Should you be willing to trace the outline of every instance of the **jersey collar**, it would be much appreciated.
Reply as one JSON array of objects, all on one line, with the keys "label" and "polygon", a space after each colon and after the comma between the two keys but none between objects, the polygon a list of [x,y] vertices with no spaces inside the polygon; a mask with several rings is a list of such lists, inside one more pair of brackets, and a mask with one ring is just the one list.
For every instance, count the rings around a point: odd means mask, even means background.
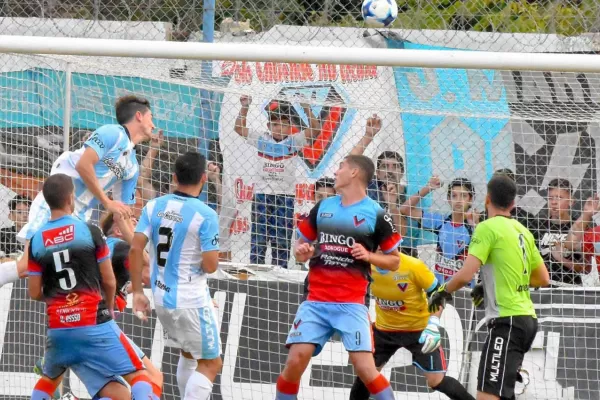
[{"label": "jersey collar", "polygon": [[174,193],[172,194],[182,197],[194,198],[196,197],[189,194],[185,193],[184,193],[180,191],[174,191]]},{"label": "jersey collar", "polygon": [[126,126],[122,125],[121,125],[124,129],[127,136],[128,136],[129,140],[131,140],[131,137],[129,132]]}]

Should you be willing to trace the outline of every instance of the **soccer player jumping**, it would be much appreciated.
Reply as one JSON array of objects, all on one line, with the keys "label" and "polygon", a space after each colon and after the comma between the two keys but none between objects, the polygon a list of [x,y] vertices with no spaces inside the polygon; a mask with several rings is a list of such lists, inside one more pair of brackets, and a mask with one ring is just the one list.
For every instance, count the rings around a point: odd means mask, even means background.
[{"label": "soccer player jumping", "polygon": [[300,238],[295,245],[295,256],[298,261],[304,262],[310,259],[308,278],[308,298],[299,307],[286,343],[290,349],[286,364],[277,382],[276,400],[297,400],[301,377],[308,365],[311,357],[319,354],[325,344],[335,332],[339,333],[357,374],[365,384],[375,400],[394,400],[394,394],[387,379],[378,371],[374,363],[371,325],[365,301],[372,264],[384,270],[397,270],[399,263],[398,245],[402,242],[390,216],[373,200],[367,196],[366,189],[373,177],[375,168],[371,160],[365,156],[351,155],[343,160],[335,174],[335,188],[338,195],[324,199],[314,206],[307,217],[299,223]]},{"label": "soccer player jumping", "polygon": [[535,310],[530,297],[529,287],[549,286],[549,274],[531,233],[520,223],[511,217],[511,211],[514,207],[517,190],[515,182],[507,176],[498,174],[491,178],[487,186],[486,206],[489,218],[476,226],[468,251],[469,254],[461,270],[457,272],[447,284],[443,285],[429,298],[429,311],[434,312],[452,298],[451,294],[471,282],[480,267],[482,284],[475,287],[472,294],[475,306],[484,301],[488,325],[488,333],[480,359],[477,383],[477,400],[514,399],[514,389],[525,354],[530,348],[536,335],[538,326]]},{"label": "soccer player jumping", "polygon": [[[142,399],[159,399],[153,393],[152,384],[140,358],[143,354],[140,349],[123,334],[112,318],[116,287],[115,278],[109,257],[109,250],[99,229],[71,215],[75,206],[74,187],[71,177],[63,174],[54,174],[45,181],[42,192],[51,211],[50,220],[39,229],[31,238],[28,261],[29,280],[28,284],[30,297],[34,300],[45,301],[48,315],[48,327],[43,376],[34,387],[31,400],[49,400],[62,380],[63,373],[69,368],[81,379],[89,393],[95,398],[104,397],[102,392],[119,383],[115,382],[118,376],[124,377],[130,385],[133,398]],[[122,386],[125,396],[130,395],[126,388]]]},{"label": "soccer player jumping", "polygon": [[188,400],[209,400],[213,383],[222,366],[220,337],[216,314],[207,283],[207,274],[215,272],[218,266],[219,250],[219,227],[217,213],[197,198],[206,180],[206,160],[200,153],[188,152],[178,157],[175,163],[174,182],[176,186],[174,193],[149,201],[144,208],[135,232],[130,252],[130,272],[133,294],[133,308],[136,313],[143,312],[147,315],[151,312],[149,301],[143,292],[142,273],[144,248],[150,242],[151,283],[157,315],[167,333],[169,346],[180,348],[181,354],[177,369],[177,379],[181,398]]}]

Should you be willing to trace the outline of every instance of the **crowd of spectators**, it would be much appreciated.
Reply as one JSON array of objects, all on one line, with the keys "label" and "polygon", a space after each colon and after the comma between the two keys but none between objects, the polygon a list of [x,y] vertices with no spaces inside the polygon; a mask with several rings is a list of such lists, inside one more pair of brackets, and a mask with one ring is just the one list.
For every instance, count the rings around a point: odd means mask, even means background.
[{"label": "crowd of spectators", "polygon": [[[416,257],[422,245],[434,245],[436,249],[435,261],[431,267],[441,281],[447,281],[460,268],[467,254],[471,236],[476,225],[487,218],[485,210],[475,210],[473,206],[476,195],[485,197],[485,193],[475,193],[474,183],[463,177],[456,177],[446,184],[436,176],[431,177],[426,185],[408,196],[405,178],[405,161],[399,152],[386,150],[378,153],[374,160],[376,170],[374,178],[367,190],[367,195],[378,202],[392,217],[395,225],[403,238],[400,251]],[[254,264],[270,264],[265,258],[267,247],[271,247],[271,264],[287,268],[290,264],[290,249],[294,238],[295,202],[295,185],[303,180],[298,174],[297,155],[307,143],[311,143],[320,133],[319,119],[306,104],[300,104],[306,118],[300,118],[295,107],[285,102],[272,101],[264,108],[269,117],[266,131],[256,132],[246,126],[246,116],[253,99],[242,95],[240,112],[236,121],[235,132],[256,148],[260,165],[252,201],[251,241],[248,245],[249,263]],[[574,189],[568,179],[559,178],[551,180],[545,189],[547,194],[546,207],[535,215],[526,211],[527,204],[518,204],[511,214],[532,232],[555,285],[582,285],[582,275],[590,273],[600,260],[600,226],[595,226],[594,217],[600,210],[600,200],[595,196],[586,200],[578,216],[574,210]],[[170,184],[153,179],[157,172],[165,176],[170,176],[167,165],[160,158],[165,155],[163,134],[159,132],[149,145],[137,152],[142,156],[138,184],[138,203],[134,210],[139,214],[144,202],[170,191]],[[208,204],[221,215],[222,236],[229,235],[235,203],[224,205],[225,195],[222,182],[223,168],[221,157],[213,157],[207,168]],[[16,241],[16,234],[27,221],[31,199],[17,194],[8,204],[11,226],[0,230],[0,255],[9,255],[22,251],[22,245]],[[381,130],[383,122],[376,114],[367,119],[363,136],[349,154],[362,155]],[[445,214],[438,210],[421,207],[421,200],[437,190],[444,190],[451,211]],[[335,194],[335,178],[323,176],[314,183],[314,203]],[[495,174],[504,174],[517,181],[515,174],[509,169],[500,169]],[[221,254],[224,261],[231,261],[231,254],[228,248]],[[223,242],[229,242],[228,238],[221,238]],[[423,235],[429,231],[434,235]]]}]

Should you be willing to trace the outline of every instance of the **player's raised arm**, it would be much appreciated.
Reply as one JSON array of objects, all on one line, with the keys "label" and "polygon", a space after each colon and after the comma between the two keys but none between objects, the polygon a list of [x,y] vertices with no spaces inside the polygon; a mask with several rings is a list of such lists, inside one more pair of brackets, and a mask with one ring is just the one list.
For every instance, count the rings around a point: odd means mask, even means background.
[{"label": "player's raised arm", "polygon": [[102,287],[103,289],[105,300],[108,310],[112,313],[114,309],[114,304],[116,292],[116,280],[111,262],[109,249],[99,228],[92,224],[88,224],[96,250],[96,257],[99,267]]},{"label": "player's raised arm", "polygon": [[133,310],[138,316],[142,316],[139,312],[144,313],[144,321],[150,312],[150,303],[143,290],[144,250],[152,233],[152,227],[148,213],[148,203],[143,209],[135,231],[131,245],[129,256],[130,279],[131,279],[133,298]]},{"label": "player's raised arm", "polygon": [[252,102],[252,98],[246,95],[242,95],[240,98],[241,108],[237,118],[235,122],[234,131],[241,136],[245,138],[249,136],[249,129],[247,128],[247,124],[246,120],[251,102]]}]

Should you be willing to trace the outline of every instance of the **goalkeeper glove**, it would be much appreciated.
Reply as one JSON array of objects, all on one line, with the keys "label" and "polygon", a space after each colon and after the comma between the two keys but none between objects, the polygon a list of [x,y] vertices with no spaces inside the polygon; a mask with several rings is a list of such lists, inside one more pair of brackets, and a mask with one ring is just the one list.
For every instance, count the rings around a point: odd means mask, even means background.
[{"label": "goalkeeper glove", "polygon": [[478,283],[473,288],[470,295],[471,296],[473,305],[477,308],[478,308],[483,305],[484,299],[484,289],[482,284]]},{"label": "goalkeeper glove", "polygon": [[429,298],[429,304],[428,308],[430,313],[434,313],[438,311],[440,307],[444,307],[447,301],[452,301],[452,295],[446,291],[446,284],[442,284],[438,289],[433,292]]},{"label": "goalkeeper glove", "polygon": [[419,343],[423,344],[422,353],[427,354],[432,352],[440,347],[441,343],[441,336],[439,330],[439,318],[435,316],[430,316],[428,323],[425,329],[422,333],[419,339]]}]

